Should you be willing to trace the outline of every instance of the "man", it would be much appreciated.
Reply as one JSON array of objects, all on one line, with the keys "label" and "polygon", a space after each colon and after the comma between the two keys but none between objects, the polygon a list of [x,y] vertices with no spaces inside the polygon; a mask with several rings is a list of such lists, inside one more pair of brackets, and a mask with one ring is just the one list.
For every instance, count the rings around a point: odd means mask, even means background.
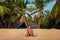
[{"label": "man", "polygon": [[27,31],[27,36],[33,36],[33,31],[31,27],[32,26],[28,26]]}]

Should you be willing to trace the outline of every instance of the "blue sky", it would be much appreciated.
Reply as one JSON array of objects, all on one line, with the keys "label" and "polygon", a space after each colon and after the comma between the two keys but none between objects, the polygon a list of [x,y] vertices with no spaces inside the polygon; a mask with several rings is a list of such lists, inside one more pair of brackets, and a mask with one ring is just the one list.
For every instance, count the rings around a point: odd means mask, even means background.
[{"label": "blue sky", "polygon": [[56,2],[55,0],[47,4],[44,8],[44,10],[48,10],[51,11]]},{"label": "blue sky", "polygon": [[[46,5],[43,10],[47,10],[51,11],[56,2],[55,0],[51,2]],[[33,4],[28,4],[27,7],[32,6],[33,7],[37,7]],[[32,14],[32,18],[37,14],[36,12],[33,16]],[[31,2],[32,0],[29,1]],[[29,13],[30,13],[30,12],[29,11]],[[27,15],[26,14],[26,16],[27,16]]]},{"label": "blue sky", "polygon": [[[44,8],[44,10],[48,10],[51,11],[53,7],[56,2],[55,0],[47,4]],[[33,6],[31,7],[37,7],[33,4],[28,4],[27,7]],[[31,2],[34,0],[29,0]]]}]

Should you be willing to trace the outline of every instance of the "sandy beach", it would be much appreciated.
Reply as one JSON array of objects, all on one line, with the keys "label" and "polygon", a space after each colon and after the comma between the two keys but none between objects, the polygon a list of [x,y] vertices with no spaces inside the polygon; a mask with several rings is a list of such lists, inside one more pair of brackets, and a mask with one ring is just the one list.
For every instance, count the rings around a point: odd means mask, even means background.
[{"label": "sandy beach", "polygon": [[33,29],[34,33],[34,37],[31,36],[29,37],[26,36],[26,29],[0,29],[0,40],[60,40],[60,30],[58,29]]}]

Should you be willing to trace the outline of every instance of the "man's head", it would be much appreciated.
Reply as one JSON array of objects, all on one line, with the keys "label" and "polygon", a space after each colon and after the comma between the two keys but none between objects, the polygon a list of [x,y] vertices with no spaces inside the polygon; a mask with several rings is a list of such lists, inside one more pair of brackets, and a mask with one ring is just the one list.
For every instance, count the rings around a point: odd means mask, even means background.
[{"label": "man's head", "polygon": [[28,28],[31,29],[31,26],[29,24]]}]

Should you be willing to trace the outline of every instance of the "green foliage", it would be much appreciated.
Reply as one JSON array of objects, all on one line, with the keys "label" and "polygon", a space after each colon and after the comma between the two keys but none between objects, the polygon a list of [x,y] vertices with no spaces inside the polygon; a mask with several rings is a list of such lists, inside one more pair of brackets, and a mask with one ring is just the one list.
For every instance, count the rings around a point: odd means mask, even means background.
[{"label": "green foliage", "polygon": [[59,24],[60,20],[60,15],[59,17],[60,13],[60,10],[59,12],[60,7],[58,6],[60,6],[58,2],[59,1],[57,1],[52,10],[51,13],[50,12],[47,18],[48,20],[48,25],[47,23],[48,27],[46,28],[60,28],[59,26],[60,26]]},{"label": "green foliage", "polygon": [[[16,19],[18,22],[18,18],[19,19],[23,16],[24,16],[25,11],[26,7],[26,5],[30,2],[28,0],[24,1],[25,0],[16,0],[16,3],[15,0],[6,0],[2,2],[0,2],[1,3],[0,6],[0,15],[2,19],[1,20],[2,22],[0,23],[6,23],[4,24],[5,26],[7,22],[8,24],[7,28],[8,27],[10,27],[11,22],[15,22]],[[20,9],[20,12],[18,13],[15,13],[14,10],[16,8]],[[9,19],[7,18],[8,16],[9,14]],[[3,24],[2,26],[4,27]],[[19,17],[18,15],[19,14]],[[6,15],[7,15],[7,16],[6,17]]]},{"label": "green foliage", "polygon": [[[36,8],[32,8],[31,6],[30,8],[26,8],[26,6],[27,4],[30,4],[29,0],[16,0],[16,1],[15,0],[6,0],[4,1],[4,0],[0,1],[0,16],[1,18],[0,19],[1,19],[1,21],[0,22],[1,22],[1,24],[3,26],[3,23],[4,25],[10,25],[12,23],[16,22],[16,21],[20,22],[22,20],[22,21],[26,21],[27,24],[27,21],[32,22],[34,21],[36,24],[41,26],[41,28],[60,28],[60,1],[58,0],[56,1],[56,4],[54,6],[52,10],[51,13],[47,10],[45,12],[49,14],[45,17],[44,15],[46,15],[43,13],[44,2],[46,4],[54,0],[46,0],[44,1],[44,0],[35,0],[35,2],[33,4],[35,4],[36,5]],[[25,11],[28,10],[30,12],[34,11],[34,10],[38,10],[39,9],[39,11],[36,11],[32,13],[31,14],[27,13],[28,17],[25,16]],[[38,12],[38,14],[34,17],[34,20],[31,15],[34,14]],[[15,8],[17,8],[17,10],[14,10]],[[17,13],[14,12],[17,11]],[[9,26],[6,26],[9,27]],[[42,9],[40,10],[40,9]],[[28,20],[26,21],[26,20]],[[37,8],[37,9],[36,9]],[[16,21],[15,21],[16,20]],[[2,22],[1,21],[2,21]]]},{"label": "green foliage", "polygon": [[[0,6],[0,16],[3,16],[4,15],[4,11],[2,6]],[[2,14],[1,15],[1,13],[2,13]]]},{"label": "green foliage", "polygon": [[10,9],[4,6],[0,6],[0,16],[2,16],[7,13],[9,14],[11,11]]},{"label": "green foliage", "polygon": [[35,0],[35,4],[37,8],[40,8],[44,6],[43,4],[43,0]]},{"label": "green foliage", "polygon": [[30,7],[32,8],[27,8],[28,11],[31,12],[37,9],[35,8],[34,8]]}]

